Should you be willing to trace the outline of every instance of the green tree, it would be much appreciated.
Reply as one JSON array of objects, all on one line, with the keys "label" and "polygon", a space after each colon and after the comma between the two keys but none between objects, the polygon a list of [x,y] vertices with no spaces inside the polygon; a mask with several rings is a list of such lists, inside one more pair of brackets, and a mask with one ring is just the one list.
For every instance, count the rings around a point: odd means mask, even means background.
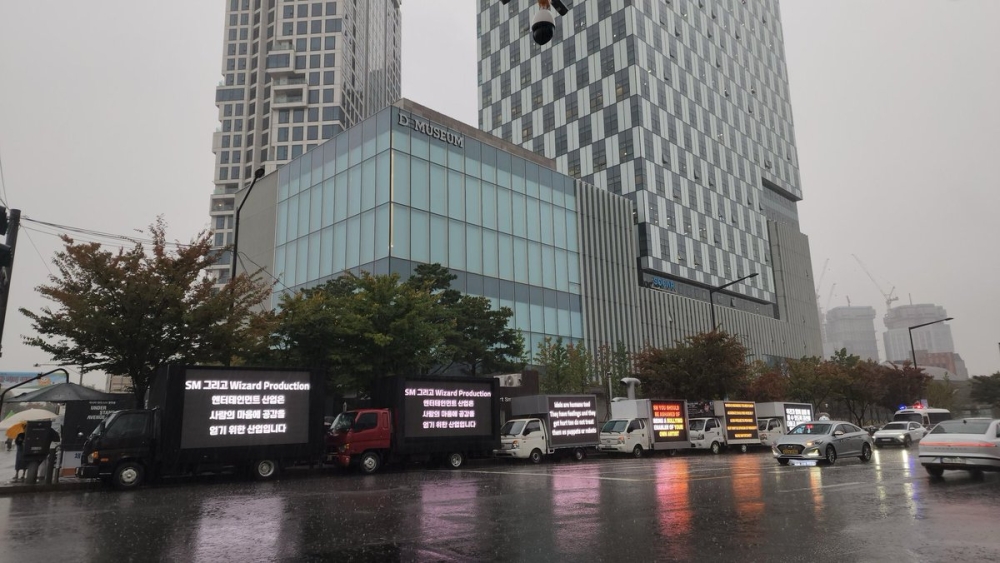
[{"label": "green tree", "polygon": [[506,306],[494,310],[489,299],[481,296],[463,295],[449,286],[456,277],[446,268],[437,263],[418,265],[407,284],[416,287],[425,287],[435,294],[440,306],[436,314],[439,322],[452,328],[446,336],[443,354],[451,357],[451,361],[438,366],[436,371],[445,371],[454,364],[460,364],[464,373],[472,375],[518,371],[523,369],[524,339],[519,330],[510,327],[513,311]]},{"label": "green tree", "polygon": [[789,383],[788,378],[780,369],[770,368],[765,363],[758,361],[751,365],[751,374],[745,398],[757,402],[785,401],[789,395]]},{"label": "green tree", "polygon": [[343,390],[357,390],[364,394],[370,393],[377,377],[422,373],[448,359],[447,339],[455,325],[441,312],[437,297],[430,290],[429,285],[400,283],[398,274],[378,276],[363,272],[360,276],[344,275],[319,287],[283,296],[276,332],[278,357],[289,363],[323,367],[331,374],[334,385]]},{"label": "green tree", "polygon": [[547,337],[538,345],[538,349],[535,355],[534,362],[540,369],[541,374],[540,387],[541,392],[547,394],[556,394],[573,392],[575,382],[571,381],[569,366],[569,355],[561,337],[554,339]]},{"label": "green tree", "polygon": [[943,380],[932,380],[928,382],[925,395],[929,405],[933,407],[954,410],[956,406],[956,400],[955,396],[957,391],[956,387],[951,381],[947,374]]},{"label": "green tree", "polygon": [[827,403],[834,394],[834,380],[832,371],[820,357],[804,357],[799,360],[787,360],[788,388],[788,398],[793,401],[808,403],[815,405],[818,410],[825,410]]},{"label": "green tree", "polygon": [[213,289],[214,281],[204,274],[207,267],[217,262],[210,233],[201,233],[190,243],[169,251],[162,218],[149,227],[152,240],[150,252],[139,242],[129,249],[104,250],[99,243],[78,243],[69,237],[63,237],[64,248],[53,259],[57,272],[35,290],[55,305],[36,312],[21,308],[20,312],[31,320],[36,336],[23,337],[25,342],[50,354],[55,361],[131,378],[133,393],[139,405],[144,404],[146,390],[159,367],[172,363],[229,363],[234,356],[247,356],[266,345],[267,315],[255,312],[270,296],[271,287],[253,276],[239,275],[218,292]]},{"label": "green tree", "polygon": [[988,404],[995,408],[1000,408],[1000,371],[988,376],[978,376],[971,378],[971,387],[970,394],[972,399],[981,404]]},{"label": "green tree", "polygon": [[721,330],[690,336],[672,348],[659,349],[648,347],[638,353],[635,358],[636,372],[650,396],[679,397],[695,400],[737,398],[746,391],[750,373],[746,361],[746,349],[736,337]]},{"label": "green tree", "polygon": [[567,345],[566,349],[567,353],[567,376],[568,388],[570,392],[581,393],[585,393],[588,387],[592,382],[591,371],[593,363],[593,359],[589,351],[581,341],[580,343]]}]

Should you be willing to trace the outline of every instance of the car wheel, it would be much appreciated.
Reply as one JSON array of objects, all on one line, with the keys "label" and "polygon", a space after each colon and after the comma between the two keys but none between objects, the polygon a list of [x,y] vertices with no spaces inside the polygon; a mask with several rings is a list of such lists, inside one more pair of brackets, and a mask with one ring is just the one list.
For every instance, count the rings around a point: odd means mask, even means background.
[{"label": "car wheel", "polygon": [[529,458],[533,464],[537,464],[541,463],[542,459],[542,453],[539,449],[535,449],[530,453]]},{"label": "car wheel", "polygon": [[263,459],[254,462],[251,467],[251,474],[254,479],[261,480],[266,480],[275,476],[278,472],[278,464],[274,460]]},{"label": "car wheel", "polygon": [[136,462],[123,462],[115,470],[113,477],[113,483],[116,488],[124,490],[133,489],[137,487],[142,483],[144,476],[144,469],[142,465]]},{"label": "car wheel", "polygon": [[904,448],[908,448],[911,446],[912,442],[911,438],[907,435],[904,439],[903,446]]},{"label": "car wheel", "polygon": [[721,451],[721,445],[717,442],[712,442],[710,449],[712,453],[718,455]]},{"label": "car wheel", "polygon": [[464,455],[460,452],[454,452],[449,454],[446,459],[447,467],[451,469],[459,469],[463,464],[465,460]]},{"label": "car wheel", "polygon": [[859,457],[862,462],[869,462],[872,457],[872,449],[869,444],[865,443],[862,447],[862,451]]},{"label": "car wheel", "polygon": [[835,464],[837,459],[837,454],[835,448],[831,445],[827,447],[825,459],[828,464],[831,465]]},{"label": "car wheel", "polygon": [[789,463],[789,459],[780,458],[777,460],[779,464],[783,466],[787,466]]},{"label": "car wheel", "polygon": [[940,467],[934,466],[925,466],[925,469],[930,476],[936,478],[941,478],[944,473],[944,469]]},{"label": "car wheel", "polygon": [[377,472],[381,464],[380,456],[374,452],[365,452],[360,459],[360,468],[362,472],[369,475]]},{"label": "car wheel", "polygon": [[572,453],[573,459],[576,461],[583,461],[586,457],[586,453],[583,448],[575,448]]}]

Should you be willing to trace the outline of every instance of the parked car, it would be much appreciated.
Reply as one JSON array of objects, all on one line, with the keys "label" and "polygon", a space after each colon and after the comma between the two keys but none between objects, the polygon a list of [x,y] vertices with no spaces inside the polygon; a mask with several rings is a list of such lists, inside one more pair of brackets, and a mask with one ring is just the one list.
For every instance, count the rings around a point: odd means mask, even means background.
[{"label": "parked car", "polygon": [[873,449],[872,437],[866,431],[846,421],[823,420],[802,423],[793,428],[789,433],[779,438],[772,447],[772,453],[780,465],[787,465],[791,459],[806,460],[822,460],[832,465],[842,456],[858,456],[863,463],[871,460]]},{"label": "parked car", "polygon": [[985,418],[967,418],[939,422],[919,444],[919,460],[931,477],[941,477],[945,470],[962,470],[969,471],[976,476],[981,475],[983,471],[1000,471],[1000,420]]},{"label": "parked car", "polygon": [[909,422],[892,422],[887,424],[873,434],[875,446],[880,448],[884,446],[894,445],[909,448],[912,443],[920,441],[925,436],[927,431],[920,423],[911,421]]}]

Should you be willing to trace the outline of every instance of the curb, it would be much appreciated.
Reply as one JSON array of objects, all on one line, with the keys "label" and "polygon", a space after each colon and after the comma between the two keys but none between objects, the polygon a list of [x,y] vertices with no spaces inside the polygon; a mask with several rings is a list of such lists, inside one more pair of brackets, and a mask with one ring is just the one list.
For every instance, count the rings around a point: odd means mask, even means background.
[{"label": "curb", "polygon": [[98,482],[75,482],[73,483],[47,484],[38,484],[34,485],[22,484],[13,484],[0,486],[0,496],[28,493],[92,490],[100,490],[102,485]]}]

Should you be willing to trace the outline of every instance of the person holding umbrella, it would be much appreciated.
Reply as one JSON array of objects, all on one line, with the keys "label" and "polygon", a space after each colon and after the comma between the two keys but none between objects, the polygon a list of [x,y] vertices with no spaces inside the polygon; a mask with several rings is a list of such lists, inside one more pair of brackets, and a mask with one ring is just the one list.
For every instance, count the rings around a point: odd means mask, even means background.
[{"label": "person holding umbrella", "polygon": [[9,440],[12,435],[14,438],[14,443],[16,447],[15,468],[15,476],[12,482],[24,481],[27,470],[27,466],[23,458],[23,445],[25,437],[25,429],[27,425],[27,421],[22,421],[11,426],[6,433]]}]

